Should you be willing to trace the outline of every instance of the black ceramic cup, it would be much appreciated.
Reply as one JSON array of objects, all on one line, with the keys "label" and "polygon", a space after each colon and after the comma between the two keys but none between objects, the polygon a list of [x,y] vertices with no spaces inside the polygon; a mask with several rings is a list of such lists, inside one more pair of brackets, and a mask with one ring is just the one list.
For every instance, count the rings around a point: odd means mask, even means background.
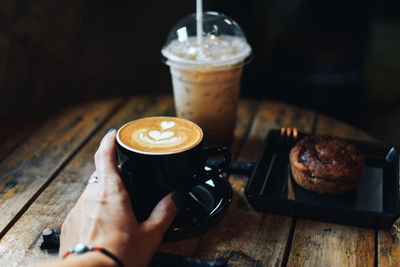
[{"label": "black ceramic cup", "polygon": [[[120,166],[122,178],[129,194],[134,212],[138,221],[142,221],[146,220],[156,205],[164,196],[173,191],[180,191],[187,194],[193,186],[203,183],[208,180],[213,178],[217,178],[219,174],[225,170],[229,164],[231,159],[231,155],[227,147],[220,146],[208,147],[203,147],[203,142],[202,140],[190,148],[179,151],[164,153],[150,153],[133,148],[121,141],[120,132],[130,122],[121,127],[117,133],[117,158]],[[206,166],[207,159],[216,156],[222,158],[217,166],[210,168]],[[171,117],[163,117],[167,120]],[[201,134],[201,140],[203,134],[200,128]]]}]

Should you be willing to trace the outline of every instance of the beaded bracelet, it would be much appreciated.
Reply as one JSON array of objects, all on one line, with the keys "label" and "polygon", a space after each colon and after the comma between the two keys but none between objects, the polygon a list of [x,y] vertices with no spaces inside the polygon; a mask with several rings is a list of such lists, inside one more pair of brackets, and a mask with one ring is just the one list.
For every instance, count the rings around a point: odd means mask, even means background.
[{"label": "beaded bracelet", "polygon": [[98,251],[102,253],[110,258],[116,263],[118,267],[124,267],[124,266],[120,260],[113,254],[104,248],[99,247],[95,247],[91,245],[87,245],[83,243],[78,243],[74,248],[70,248],[63,256],[63,258],[65,258],[71,254],[75,253],[78,254],[82,254],[89,251]]}]

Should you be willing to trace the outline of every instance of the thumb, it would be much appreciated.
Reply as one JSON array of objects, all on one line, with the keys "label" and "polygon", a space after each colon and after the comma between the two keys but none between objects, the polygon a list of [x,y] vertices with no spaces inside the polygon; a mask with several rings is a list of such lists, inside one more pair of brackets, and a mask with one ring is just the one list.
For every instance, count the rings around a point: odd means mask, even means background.
[{"label": "thumb", "polygon": [[157,232],[163,235],[168,229],[176,215],[184,199],[184,194],[181,192],[172,192],[166,196],[156,205],[148,219],[144,223],[149,229]]}]

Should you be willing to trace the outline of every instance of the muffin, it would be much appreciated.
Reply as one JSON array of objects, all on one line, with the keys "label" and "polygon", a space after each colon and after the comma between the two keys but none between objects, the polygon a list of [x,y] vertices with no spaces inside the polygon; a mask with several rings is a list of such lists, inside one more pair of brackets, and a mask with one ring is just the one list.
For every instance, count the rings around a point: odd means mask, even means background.
[{"label": "muffin", "polygon": [[346,192],[357,187],[359,179],[365,168],[365,160],[363,155],[354,144],[349,143],[338,137],[318,135],[308,136],[299,141],[290,151],[290,161],[292,173],[294,179],[298,185],[306,189],[322,194],[334,195]]}]

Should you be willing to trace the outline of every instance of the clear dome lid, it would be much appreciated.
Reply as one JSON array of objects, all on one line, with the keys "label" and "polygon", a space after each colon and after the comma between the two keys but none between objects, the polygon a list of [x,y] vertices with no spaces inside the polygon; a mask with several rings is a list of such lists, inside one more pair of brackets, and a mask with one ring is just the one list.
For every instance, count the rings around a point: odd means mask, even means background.
[{"label": "clear dome lid", "polygon": [[231,65],[242,65],[248,63],[251,58],[251,48],[247,41],[244,33],[240,27],[234,20],[227,16],[216,12],[203,12],[202,34],[200,39],[197,35],[197,27],[196,14],[191,14],[185,17],[176,24],[171,30],[161,51],[161,59],[165,64],[170,65],[179,66],[186,69],[204,67],[208,66],[213,68]]}]

